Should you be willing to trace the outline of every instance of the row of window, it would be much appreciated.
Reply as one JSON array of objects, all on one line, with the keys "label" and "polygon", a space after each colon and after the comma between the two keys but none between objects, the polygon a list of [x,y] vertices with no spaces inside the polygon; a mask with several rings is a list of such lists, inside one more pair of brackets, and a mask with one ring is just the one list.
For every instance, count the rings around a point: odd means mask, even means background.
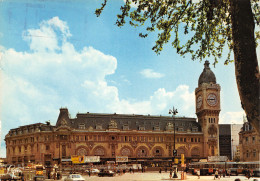
[{"label": "row of window", "polygon": [[251,155],[252,152],[252,157],[255,158],[256,158],[257,154],[258,151],[255,149],[250,151],[249,150],[245,151],[247,152],[245,153],[247,158],[249,158]]},{"label": "row of window", "polygon": [[[34,145],[29,146],[25,145],[23,146],[13,147],[7,149],[7,151],[9,154],[11,150],[13,154],[17,154],[22,152],[22,147],[23,147],[23,151],[26,153],[30,151],[32,154],[34,151],[34,147],[35,149]],[[36,144],[36,150],[38,153],[39,149],[39,145],[37,144]]]},{"label": "row of window", "polygon": [[[31,137],[23,139],[11,140],[13,141],[8,140],[7,143],[10,144],[14,145],[17,144],[22,144],[26,143],[24,144],[30,143],[34,143],[35,140],[34,137]],[[38,138],[37,136],[37,140],[38,142]]]},{"label": "row of window", "polygon": [[[176,124],[176,131],[184,131],[183,124],[180,124],[180,127],[178,127],[177,128],[178,124]],[[153,130],[158,131],[160,131],[161,130],[160,125],[154,125],[153,128]],[[130,130],[129,127],[129,126],[130,125],[126,124],[122,126],[122,129],[125,130]],[[101,124],[97,124],[95,128],[95,129],[100,130],[102,130],[103,129]],[[84,129],[82,130],[86,129],[86,128],[85,124],[79,124],[78,127],[80,129]],[[198,128],[196,127],[192,127],[192,124],[189,126],[193,128],[189,129],[194,132],[197,132],[198,130]],[[145,125],[139,125],[138,128],[138,130],[145,130]],[[166,130],[170,130],[169,129],[166,125]],[[214,121],[215,123],[215,120]]]},{"label": "row of window", "polygon": [[216,119],[214,118],[208,118],[208,122],[211,123],[216,123]]},{"label": "row of window", "polygon": [[[107,141],[111,140],[114,141],[119,140],[122,142],[140,141],[143,142],[159,142],[170,141],[174,141],[174,137],[172,135],[172,137],[154,136],[156,137],[148,136],[122,136],[118,137],[114,136],[109,137],[100,135],[95,135],[91,136],[91,135],[89,136],[75,136],[75,140],[78,141]],[[200,142],[200,138],[193,138],[195,137],[188,139],[190,138],[178,138],[180,137],[176,138],[176,142]]]},{"label": "row of window", "polygon": [[250,137],[245,137],[244,140],[246,144],[253,143],[253,144],[256,143],[256,137],[254,136]]}]

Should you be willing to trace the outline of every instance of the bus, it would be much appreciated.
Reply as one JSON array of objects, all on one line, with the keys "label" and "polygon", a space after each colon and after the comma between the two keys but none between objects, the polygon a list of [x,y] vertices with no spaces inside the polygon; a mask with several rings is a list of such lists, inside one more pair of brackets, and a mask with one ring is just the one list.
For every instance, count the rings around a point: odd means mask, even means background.
[{"label": "bus", "polygon": [[257,162],[193,162],[189,164],[189,172],[190,170],[192,174],[196,174],[196,172],[199,168],[200,170],[200,175],[210,175],[214,174],[217,169],[219,172],[220,173],[226,172],[227,174],[227,170],[230,170],[230,175],[239,175],[241,174],[246,175],[248,172],[249,169],[253,175],[251,176],[258,177],[260,176],[260,169],[259,164],[260,166],[260,161],[255,161]]}]

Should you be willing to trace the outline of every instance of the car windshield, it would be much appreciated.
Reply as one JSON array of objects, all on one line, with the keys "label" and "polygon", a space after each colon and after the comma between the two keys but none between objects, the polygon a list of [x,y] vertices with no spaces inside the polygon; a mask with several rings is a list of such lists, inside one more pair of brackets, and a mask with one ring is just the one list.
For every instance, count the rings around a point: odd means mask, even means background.
[{"label": "car windshield", "polygon": [[72,178],[80,178],[80,175],[72,175]]}]

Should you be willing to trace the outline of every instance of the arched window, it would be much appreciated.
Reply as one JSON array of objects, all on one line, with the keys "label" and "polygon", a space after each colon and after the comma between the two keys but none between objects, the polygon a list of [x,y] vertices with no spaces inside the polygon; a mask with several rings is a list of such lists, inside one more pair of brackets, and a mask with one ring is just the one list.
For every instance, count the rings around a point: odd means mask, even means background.
[{"label": "arched window", "polygon": [[95,150],[94,155],[97,156],[104,156],[105,155],[105,151],[104,148],[100,147],[96,149]]},{"label": "arched window", "polygon": [[163,149],[160,147],[155,147],[157,148],[153,149],[153,153],[154,157],[159,157],[163,156]]},{"label": "arched window", "polygon": [[129,148],[125,147],[121,149],[121,154],[122,156],[126,156],[131,157],[131,150]]},{"label": "arched window", "polygon": [[200,152],[198,148],[193,148],[191,151],[191,156],[194,157],[199,157],[200,156]]},{"label": "arched window", "polygon": [[185,149],[183,148],[178,148],[177,151],[177,155],[180,156],[182,155],[180,154],[184,154],[185,156]]},{"label": "arched window", "polygon": [[80,156],[84,156],[89,154],[86,153],[88,153],[86,149],[84,148],[79,148],[77,151],[77,155]]},{"label": "arched window", "polygon": [[137,157],[144,157],[148,156],[148,152],[146,148],[144,147],[142,147],[138,149],[137,152]]}]

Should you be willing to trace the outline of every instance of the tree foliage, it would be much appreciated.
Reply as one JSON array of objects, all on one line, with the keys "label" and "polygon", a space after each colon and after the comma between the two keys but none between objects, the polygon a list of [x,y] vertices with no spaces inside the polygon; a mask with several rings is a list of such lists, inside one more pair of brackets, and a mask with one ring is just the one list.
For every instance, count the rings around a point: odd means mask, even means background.
[{"label": "tree foliage", "polygon": [[[162,51],[164,44],[171,42],[172,45],[180,55],[184,55],[188,53],[192,55],[192,60],[198,59],[201,60],[211,56],[215,58],[215,64],[222,56],[225,46],[229,46],[229,52],[225,60],[225,65],[232,61],[231,54],[233,49],[231,16],[230,9],[230,0],[126,0],[124,4],[120,9],[122,13],[117,15],[116,25],[120,27],[125,25],[127,22],[132,26],[136,27],[145,26],[145,32],[140,32],[139,36],[145,38],[152,32],[158,32],[158,37],[152,49],[158,54]],[[259,0],[251,0],[251,5],[254,18],[255,24],[259,26],[260,18]],[[108,1],[104,0],[100,8],[96,10],[95,14],[99,17]],[[260,34],[258,30],[255,32],[256,42],[260,38]],[[186,40],[183,38],[186,34],[189,38]]]}]

